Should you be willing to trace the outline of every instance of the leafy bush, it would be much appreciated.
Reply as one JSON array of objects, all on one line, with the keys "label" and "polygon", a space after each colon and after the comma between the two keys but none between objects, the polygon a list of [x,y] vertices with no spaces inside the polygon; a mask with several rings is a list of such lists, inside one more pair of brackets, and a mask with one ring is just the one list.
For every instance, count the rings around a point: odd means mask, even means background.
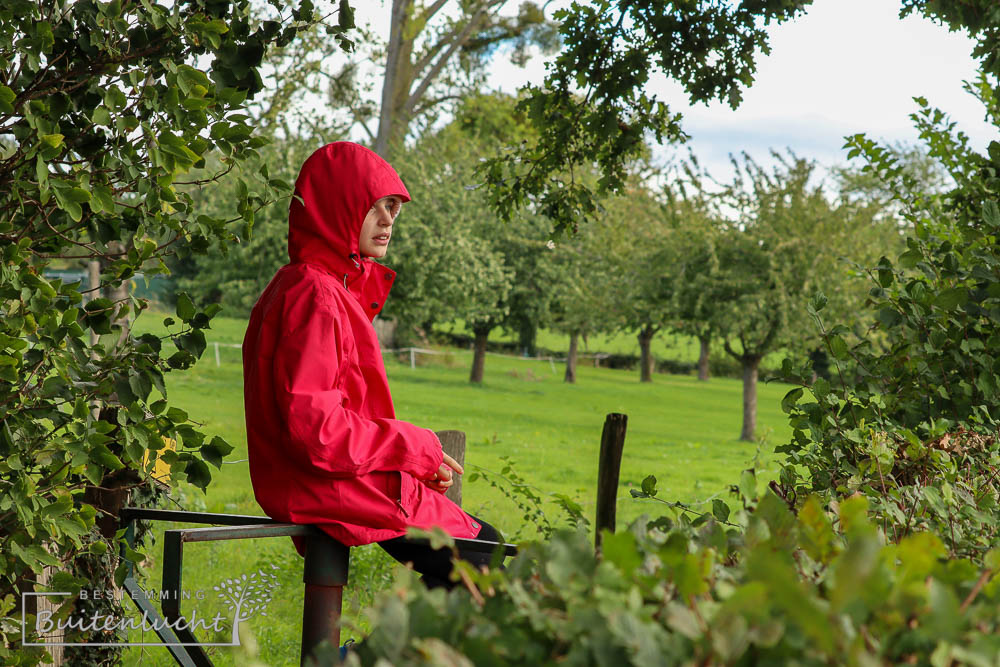
[{"label": "leafy bush", "polygon": [[[888,150],[860,135],[850,139],[852,153],[864,156],[868,170],[891,187],[902,215],[915,231],[896,262],[884,257],[869,272],[873,283],[867,305],[877,314],[872,330],[857,338],[842,325],[828,327],[821,317],[825,299],[819,294],[810,306],[832,361],[832,380],[803,381],[783,402],[794,430],[793,441],[777,450],[787,452],[789,464],[782,471],[779,493],[794,507],[809,493],[820,493],[827,502],[859,491],[871,499],[872,512],[894,542],[923,529],[940,536],[949,556],[971,558],[977,562],[1000,538],[1000,356],[1000,204],[1000,143],[992,142],[986,156],[971,151],[963,134],[953,134],[942,114],[923,103],[914,118],[932,156],[948,169],[956,187],[941,195],[924,193]],[[992,91],[983,89],[988,109],[992,104]]]},{"label": "leafy bush", "polygon": [[459,665],[556,664],[638,665],[763,663],[777,664],[880,664],[919,661],[947,664],[952,660],[987,665],[1000,656],[1000,583],[1000,549],[989,553],[983,568],[968,560],[944,560],[945,546],[932,533],[914,533],[897,543],[888,543],[867,517],[867,500],[859,495],[835,506],[835,513],[826,513],[818,497],[808,497],[796,517],[779,497],[768,490],[752,509],[739,509],[730,518],[741,527],[726,529],[712,516],[691,522],[683,515],[651,522],[641,519],[624,532],[603,535],[602,554],[596,556],[585,532],[557,532],[547,541],[526,545],[505,571],[477,572],[462,562],[457,565],[462,586],[453,592],[426,591],[412,575],[401,575],[392,591],[380,596],[371,614],[373,632],[350,656],[348,664],[448,664]]},{"label": "leafy bush", "polygon": [[[48,2],[11,1],[0,7],[0,252],[4,261],[0,284],[0,533],[0,663],[30,665],[48,657],[41,648],[21,647],[22,638],[34,640],[32,609],[22,636],[20,593],[47,590],[78,592],[83,585],[108,589],[126,573],[118,558],[118,511],[124,503],[151,504],[161,493],[150,479],[157,459],[203,490],[231,447],[219,438],[208,438],[186,414],[168,403],[164,374],[192,366],[206,348],[204,332],[215,310],[199,311],[186,296],[175,304],[182,331],[168,337],[129,335],[129,321],[148,306],[128,293],[127,283],[138,273],[164,273],[164,258],[181,247],[197,252],[232,240],[231,224],[252,225],[254,209],[280,194],[257,159],[262,142],[246,123],[245,103],[263,87],[257,69],[269,45],[286,43],[314,19],[311,2],[291,7],[282,2],[254,8],[249,1],[192,0],[165,7],[161,4],[55,0]],[[191,190],[213,181],[219,173],[190,177],[214,155],[223,170],[240,170],[246,183],[225,215],[205,215],[194,209]],[[98,286],[45,278],[46,268],[83,269],[99,274]],[[107,664],[117,648],[78,648],[73,664]],[[60,616],[85,606],[70,594],[60,608]],[[39,582],[46,566],[54,571],[47,586]]]}]

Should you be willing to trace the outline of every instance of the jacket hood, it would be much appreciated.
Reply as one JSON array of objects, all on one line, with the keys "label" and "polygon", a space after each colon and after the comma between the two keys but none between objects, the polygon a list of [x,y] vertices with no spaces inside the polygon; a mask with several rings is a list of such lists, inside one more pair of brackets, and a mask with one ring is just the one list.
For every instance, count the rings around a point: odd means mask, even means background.
[{"label": "jacket hood", "polygon": [[305,262],[320,265],[338,276],[344,276],[345,284],[361,275],[365,270],[359,250],[360,231],[367,213],[378,199],[392,195],[400,196],[405,203],[410,200],[409,194],[397,173],[385,160],[369,149],[351,142],[335,142],[326,145],[314,152],[303,165],[297,178],[289,212],[288,254],[291,262]]}]

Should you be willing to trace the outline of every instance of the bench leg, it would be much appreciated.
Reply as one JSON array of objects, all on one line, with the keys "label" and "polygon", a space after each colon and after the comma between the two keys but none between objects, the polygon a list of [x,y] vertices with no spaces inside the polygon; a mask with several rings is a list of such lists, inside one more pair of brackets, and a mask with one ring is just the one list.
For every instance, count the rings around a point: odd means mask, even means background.
[{"label": "bench leg", "polygon": [[343,586],[347,583],[349,560],[349,548],[323,534],[306,537],[306,548],[303,581],[305,585],[304,593],[301,654],[301,664],[306,665],[319,644],[325,640],[329,641],[334,650],[339,649]]}]

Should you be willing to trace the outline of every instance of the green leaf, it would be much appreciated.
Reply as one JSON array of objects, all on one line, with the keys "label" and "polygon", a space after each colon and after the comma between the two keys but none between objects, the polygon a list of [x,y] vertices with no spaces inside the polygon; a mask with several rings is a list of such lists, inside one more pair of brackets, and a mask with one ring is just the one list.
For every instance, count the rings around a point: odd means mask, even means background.
[{"label": "green leaf", "polygon": [[983,210],[984,221],[990,226],[994,228],[1000,228],[1000,205],[995,201],[989,200],[985,202],[984,201]]},{"label": "green leaf", "polygon": [[642,557],[639,552],[636,538],[631,532],[627,531],[612,533],[602,530],[601,549],[602,556],[605,561],[613,563],[622,573],[626,578],[630,578],[634,572],[642,563]]},{"label": "green leaf", "polygon": [[893,283],[894,279],[891,262],[884,256],[882,256],[878,263],[877,271],[879,284],[884,288],[888,288]]},{"label": "green leaf", "polygon": [[215,435],[208,445],[203,445],[199,450],[206,461],[214,465],[221,470],[222,461],[224,457],[233,451],[233,447],[220,437]]},{"label": "green leaf", "polygon": [[642,480],[641,487],[643,493],[649,496],[656,496],[657,492],[657,480],[655,476],[649,475]]},{"label": "green leaf", "polygon": [[91,206],[96,211],[102,210],[108,213],[115,213],[115,200],[111,189],[105,185],[101,184],[94,184],[91,189],[92,193]]},{"label": "green leaf", "polygon": [[338,16],[338,25],[341,29],[348,30],[354,28],[355,26],[354,10],[350,5],[348,0],[340,0]]},{"label": "green leaf", "polygon": [[847,359],[849,355],[848,347],[844,340],[839,336],[830,336],[829,343],[832,355],[835,359],[842,360]]},{"label": "green leaf", "polygon": [[148,398],[152,388],[152,384],[150,380],[148,371],[141,371],[134,375],[130,375],[128,381],[130,388],[135,396],[144,401]]},{"label": "green leaf", "polygon": [[184,468],[184,472],[189,482],[203,491],[205,491],[211,480],[211,474],[209,468],[203,461],[196,459],[191,459]]},{"label": "green leaf", "polygon": [[840,503],[839,510],[839,514],[842,530],[847,533],[869,527],[867,516],[868,508],[868,500],[863,496],[853,496]]},{"label": "green leaf", "polygon": [[802,396],[804,392],[803,388],[799,387],[791,390],[784,396],[781,402],[781,407],[784,412],[790,414],[797,402]]},{"label": "green leaf", "polygon": [[0,84],[0,112],[8,114],[13,114],[14,112],[13,102],[15,101],[16,97],[15,93],[7,86]]},{"label": "green leaf", "polygon": [[104,106],[98,106],[91,115],[91,119],[94,124],[109,127],[112,125],[110,113]]},{"label": "green leaf", "polygon": [[190,353],[196,358],[201,356],[206,346],[206,341],[204,333],[201,329],[195,329],[174,339],[179,348]]},{"label": "green leaf", "polygon": [[811,300],[809,305],[810,305],[813,311],[818,312],[822,310],[826,306],[828,302],[828,298],[821,292],[816,292]]},{"label": "green leaf", "polygon": [[836,552],[834,534],[832,524],[816,495],[810,495],[799,511],[798,516],[800,543],[802,547],[811,558],[823,564],[828,564]]},{"label": "green leaf", "polygon": [[796,517],[791,512],[787,504],[771,491],[767,490],[763,495],[753,516],[764,520],[769,529],[772,542],[781,549],[790,549],[794,547],[797,534],[796,525]]},{"label": "green leaf", "polygon": [[193,319],[197,311],[189,295],[185,292],[181,292],[177,295],[176,314],[183,321],[187,321]]},{"label": "green leaf", "polygon": [[82,219],[83,210],[79,203],[70,197],[68,189],[56,187],[53,191],[55,195],[58,206],[68,214],[73,221],[78,222]]},{"label": "green leaf", "polygon": [[738,486],[741,496],[747,500],[751,501],[757,498],[757,484],[755,474],[752,469],[747,469],[742,472]]},{"label": "green leaf", "polygon": [[714,499],[712,503],[712,514],[719,522],[727,522],[730,515],[730,509],[724,501],[720,499]]},{"label": "green leaf", "polygon": [[90,455],[91,460],[96,462],[111,470],[119,470],[125,467],[121,460],[104,444],[98,444],[91,450]]},{"label": "green leaf", "polygon": [[956,287],[944,290],[934,300],[935,305],[945,310],[952,310],[967,303],[969,299],[968,291],[962,287]]},{"label": "green leaf", "polygon": [[58,134],[50,134],[39,136],[41,143],[52,148],[56,148],[63,144],[64,135],[56,133]]},{"label": "green leaf", "polygon": [[68,494],[60,497],[53,502],[43,507],[40,512],[43,517],[52,518],[65,514],[73,509],[74,505],[72,497]]},{"label": "green leaf", "polygon": [[673,579],[680,595],[685,598],[693,596],[701,595],[708,591],[708,579],[711,575],[713,560],[710,550],[697,553],[686,553],[674,568]]}]

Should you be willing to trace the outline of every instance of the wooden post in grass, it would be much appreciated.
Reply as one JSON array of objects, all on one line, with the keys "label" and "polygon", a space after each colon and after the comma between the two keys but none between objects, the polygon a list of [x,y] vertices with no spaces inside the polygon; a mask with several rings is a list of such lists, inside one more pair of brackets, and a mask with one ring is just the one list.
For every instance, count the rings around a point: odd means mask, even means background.
[{"label": "wooden post in grass", "polygon": [[595,547],[599,549],[601,544],[601,530],[607,530],[611,532],[615,531],[617,493],[623,449],[627,426],[627,415],[619,413],[610,413],[606,417],[602,435],[599,459],[595,533]]},{"label": "wooden post in grass", "polygon": [[[443,446],[444,452],[453,458],[464,468],[465,462],[466,435],[463,431],[453,430],[444,430],[435,432]],[[462,504],[462,476],[456,474],[454,483],[444,494],[459,506]]]}]

